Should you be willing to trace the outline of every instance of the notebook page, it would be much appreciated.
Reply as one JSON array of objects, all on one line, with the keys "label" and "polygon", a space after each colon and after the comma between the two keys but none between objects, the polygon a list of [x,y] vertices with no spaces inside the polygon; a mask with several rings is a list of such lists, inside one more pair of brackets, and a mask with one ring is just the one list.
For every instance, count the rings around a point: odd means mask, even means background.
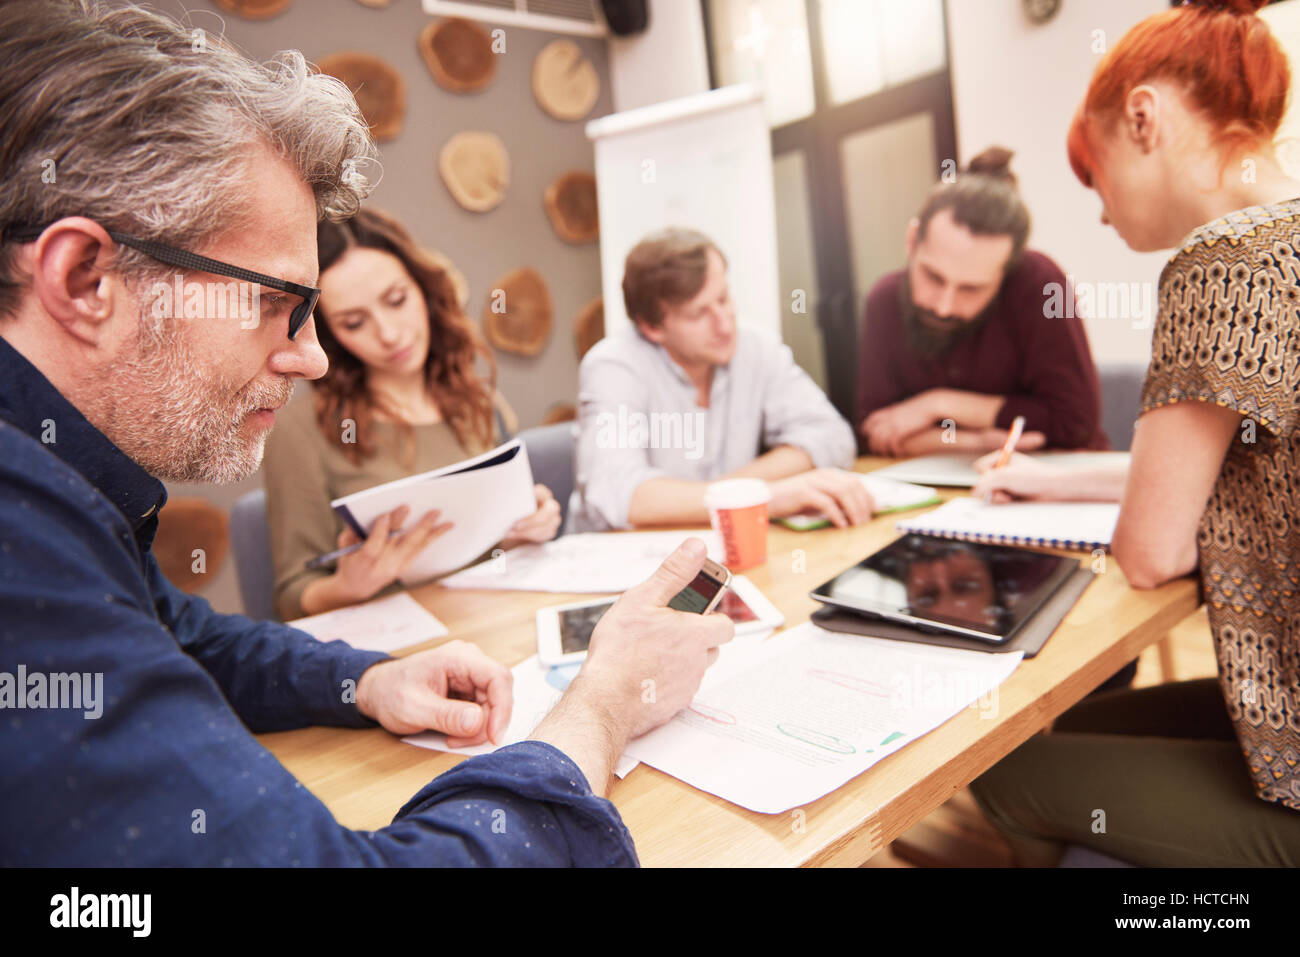
[{"label": "notebook page", "polygon": [[991,504],[976,497],[955,498],[926,514],[897,522],[899,530],[948,537],[998,542],[1035,544],[1057,544],[1061,547],[1105,547],[1109,545],[1119,514],[1119,503],[1090,503],[1022,502]]}]

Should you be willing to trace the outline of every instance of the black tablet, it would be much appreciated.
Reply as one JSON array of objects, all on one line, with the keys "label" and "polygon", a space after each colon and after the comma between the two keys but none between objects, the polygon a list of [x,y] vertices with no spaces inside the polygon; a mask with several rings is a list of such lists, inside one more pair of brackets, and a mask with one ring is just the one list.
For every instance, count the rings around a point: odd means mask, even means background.
[{"label": "black tablet", "polygon": [[813,590],[811,597],[826,604],[931,631],[941,631],[1000,643],[1010,639],[1079,565],[1079,560],[1010,546],[978,544],[909,533]]}]

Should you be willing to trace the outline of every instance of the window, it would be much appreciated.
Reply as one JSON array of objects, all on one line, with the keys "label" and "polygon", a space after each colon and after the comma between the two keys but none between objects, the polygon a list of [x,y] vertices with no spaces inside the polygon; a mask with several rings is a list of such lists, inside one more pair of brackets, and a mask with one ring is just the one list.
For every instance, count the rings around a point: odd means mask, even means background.
[{"label": "window", "polygon": [[938,180],[942,160],[956,157],[944,0],[702,0],[714,87],[750,81],[764,90],[772,139],[785,338],[801,365],[824,387],[841,413],[852,415],[857,353],[857,328],[866,294],[881,275],[904,266],[904,232],[929,187]]}]

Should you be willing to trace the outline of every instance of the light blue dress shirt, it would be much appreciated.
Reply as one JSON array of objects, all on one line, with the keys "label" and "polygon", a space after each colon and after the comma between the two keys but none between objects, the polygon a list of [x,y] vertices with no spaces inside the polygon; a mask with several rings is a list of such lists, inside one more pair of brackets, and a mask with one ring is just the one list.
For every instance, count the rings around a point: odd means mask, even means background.
[{"label": "light blue dress shirt", "polygon": [[630,498],[637,487],[651,478],[664,477],[711,482],[753,461],[762,451],[786,444],[806,451],[816,467],[850,467],[857,449],[852,430],[821,390],[794,361],[790,347],[739,326],[736,351],[730,363],[714,368],[708,409],[698,407],[696,386],[665,350],[630,328],[597,342],[580,364],[579,401],[580,434],[577,448],[576,483],[580,501],[574,516],[574,532],[627,528]]}]

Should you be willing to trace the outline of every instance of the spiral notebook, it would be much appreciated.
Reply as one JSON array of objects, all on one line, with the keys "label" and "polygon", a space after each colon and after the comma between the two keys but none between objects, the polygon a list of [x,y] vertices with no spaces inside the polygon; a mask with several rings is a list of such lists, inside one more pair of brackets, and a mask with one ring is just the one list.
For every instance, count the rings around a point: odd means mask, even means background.
[{"label": "spiral notebook", "polygon": [[1018,502],[992,505],[979,498],[960,497],[916,518],[899,521],[896,526],[903,531],[991,544],[1029,545],[1088,551],[1109,547],[1119,513],[1119,503],[1096,503]]}]

